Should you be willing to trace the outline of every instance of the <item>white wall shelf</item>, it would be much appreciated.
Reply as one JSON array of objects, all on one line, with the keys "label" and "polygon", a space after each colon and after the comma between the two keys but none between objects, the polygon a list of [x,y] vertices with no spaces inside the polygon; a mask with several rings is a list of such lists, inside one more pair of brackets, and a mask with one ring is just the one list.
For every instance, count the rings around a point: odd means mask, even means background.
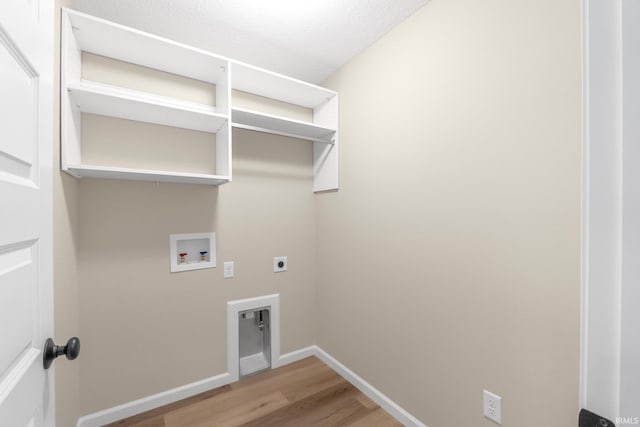
[{"label": "white wall shelf", "polygon": [[244,63],[231,61],[231,85],[233,89],[307,108],[313,109],[313,123],[311,124],[258,112],[233,107],[232,121],[241,127],[313,141],[313,171],[314,177],[313,192],[337,190],[339,186],[338,163],[339,144],[338,129],[339,114],[338,105],[338,94],[334,91]]},{"label": "white wall shelf", "polygon": [[79,84],[67,84],[67,89],[74,104],[83,113],[89,113],[124,119],[170,126],[206,132],[215,133],[228,121],[228,116],[216,113],[215,108],[188,102],[184,102],[174,99],[133,90],[124,90],[120,88],[108,85],[84,81]]},{"label": "white wall shelf", "polygon": [[240,62],[233,62],[232,84],[233,88],[241,91],[279,100],[288,103],[314,109],[329,101],[335,97],[337,93],[331,90],[296,79]]},{"label": "white wall shelf", "polygon": [[135,64],[215,84],[224,81],[227,77],[228,60],[224,58],[202,50],[85,14],[66,9],[64,13],[69,21],[78,50],[84,51]]},{"label": "white wall shelf", "polygon": [[232,126],[240,128],[265,132],[307,140],[332,144],[336,130],[315,124],[250,110],[236,107],[232,107]]},{"label": "white wall shelf", "polygon": [[[75,177],[124,179],[218,185],[232,180],[232,126],[312,141],[314,156],[314,172],[313,192],[338,189],[338,95],[334,91],[204,51],[68,9],[63,9],[61,42],[61,109],[62,169]],[[215,175],[161,170],[100,166],[84,162],[82,155],[82,113],[87,113],[217,134],[212,140],[216,147]],[[216,107],[82,79],[82,52],[87,52],[188,78],[216,84]],[[280,101],[313,110],[313,123],[232,106],[232,89]],[[155,152],[150,152],[151,161]]]},{"label": "white wall shelf", "polygon": [[[230,66],[228,59],[207,52],[71,10],[62,10],[61,105],[62,169],[75,177],[85,177],[219,185],[231,181],[231,130],[229,117],[231,92],[229,72]],[[210,138],[216,148],[215,165],[215,175],[177,171],[157,170],[145,168],[127,168],[88,164],[82,159],[82,113],[87,113],[216,134]],[[82,52],[87,52],[149,68],[211,83],[216,85],[215,107],[137,90],[87,80],[82,77]],[[153,164],[155,151],[149,151],[149,164]]]},{"label": "white wall shelf", "polygon": [[95,178],[131,180],[162,182],[169,182],[195,184],[218,185],[228,182],[228,177],[224,176],[194,173],[183,173],[172,171],[126,168],[111,166],[83,165],[68,165],[68,173],[79,178],[86,177]]}]

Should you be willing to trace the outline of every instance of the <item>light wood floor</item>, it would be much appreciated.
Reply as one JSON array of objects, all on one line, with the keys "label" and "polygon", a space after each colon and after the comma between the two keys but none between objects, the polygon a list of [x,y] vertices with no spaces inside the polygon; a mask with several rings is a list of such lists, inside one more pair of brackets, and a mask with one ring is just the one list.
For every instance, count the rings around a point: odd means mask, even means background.
[{"label": "light wood floor", "polygon": [[402,425],[316,357],[310,357],[298,362],[245,379],[139,415],[110,424],[110,427],[195,427],[230,426],[280,427],[333,426],[382,427]]}]

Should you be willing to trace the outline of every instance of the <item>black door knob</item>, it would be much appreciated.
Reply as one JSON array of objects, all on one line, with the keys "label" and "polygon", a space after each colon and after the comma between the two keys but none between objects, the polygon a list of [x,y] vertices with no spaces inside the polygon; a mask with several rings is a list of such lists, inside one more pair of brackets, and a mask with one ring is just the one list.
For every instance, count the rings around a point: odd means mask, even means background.
[{"label": "black door knob", "polygon": [[78,337],[73,337],[68,340],[66,345],[62,346],[56,345],[53,339],[49,338],[46,340],[43,359],[44,369],[48,369],[56,358],[64,354],[68,360],[73,360],[77,358],[80,352],[80,341]]}]

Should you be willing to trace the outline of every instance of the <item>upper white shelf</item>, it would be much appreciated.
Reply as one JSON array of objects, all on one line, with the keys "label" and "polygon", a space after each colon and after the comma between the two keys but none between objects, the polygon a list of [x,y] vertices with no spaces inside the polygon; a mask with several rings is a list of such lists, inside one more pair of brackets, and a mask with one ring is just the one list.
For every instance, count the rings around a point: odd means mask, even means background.
[{"label": "upper white shelf", "polygon": [[231,76],[233,88],[239,90],[250,93],[313,109],[322,105],[335,97],[338,94],[334,91],[324,88],[299,80],[263,69],[239,62],[232,62],[232,72]]},{"label": "upper white shelf", "polygon": [[76,42],[81,50],[116,59],[180,75],[207,82],[214,83],[226,78],[227,59],[199,49],[114,23],[72,10],[64,9],[70,21]]},{"label": "upper white shelf", "polygon": [[281,135],[318,142],[332,143],[336,130],[311,123],[300,121],[263,113],[241,108],[235,107],[232,110],[232,126],[242,128]]},{"label": "upper white shelf", "polygon": [[172,98],[91,82],[84,80],[80,83],[67,83],[67,89],[72,100],[81,112],[89,113],[131,120],[170,126],[206,132],[215,133],[223,126],[228,119],[226,115],[217,114],[214,107],[179,100]]}]

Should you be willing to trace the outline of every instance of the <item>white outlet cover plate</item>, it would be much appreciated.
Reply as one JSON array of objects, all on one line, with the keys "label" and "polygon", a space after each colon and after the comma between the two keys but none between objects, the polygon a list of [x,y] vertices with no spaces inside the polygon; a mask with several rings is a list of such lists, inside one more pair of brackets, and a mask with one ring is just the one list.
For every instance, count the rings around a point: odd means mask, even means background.
[{"label": "white outlet cover plate", "polygon": [[[287,256],[281,256],[279,257],[274,257],[274,264],[273,262],[274,268],[274,272],[282,272],[287,271]],[[280,268],[279,264],[281,261],[284,265]]]},{"label": "white outlet cover plate", "polygon": [[502,425],[502,398],[486,390],[483,390],[483,400],[484,416],[489,419],[501,425]]},{"label": "white outlet cover plate", "polygon": [[223,265],[223,270],[224,278],[226,279],[235,277],[234,276],[234,264],[233,260],[228,262],[224,262]]}]

